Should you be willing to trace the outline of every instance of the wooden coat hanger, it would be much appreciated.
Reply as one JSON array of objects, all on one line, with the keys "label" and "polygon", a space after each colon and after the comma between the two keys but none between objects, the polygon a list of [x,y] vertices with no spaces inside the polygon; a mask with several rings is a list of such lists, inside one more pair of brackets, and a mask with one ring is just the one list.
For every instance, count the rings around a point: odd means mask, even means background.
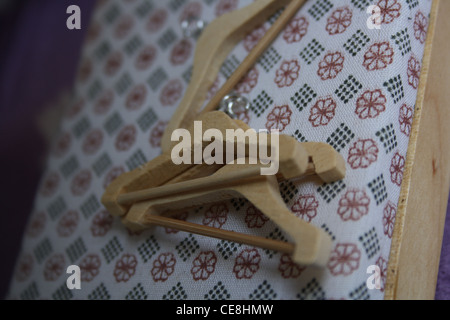
[{"label": "wooden coat hanger", "polygon": [[[173,145],[169,139],[174,128],[189,128],[190,132],[194,131],[192,123],[195,118],[203,122],[203,132],[213,127],[223,133],[228,129],[250,129],[245,123],[232,119],[222,112],[212,112],[229,89],[235,86],[264,50],[303,4],[304,0],[281,1],[267,0],[260,0],[247,7],[219,18],[206,28],[199,41],[194,61],[193,77],[184,98],[171,121],[162,141],[162,154],[141,167],[120,176],[107,187],[101,201],[112,215],[122,217],[123,223],[132,230],[141,230],[155,225],[168,227],[218,238],[258,246],[291,254],[293,261],[299,264],[325,266],[332,245],[329,235],[322,230],[294,216],[282,201],[277,182],[314,174],[324,182],[332,182],[343,178],[345,174],[345,163],[342,157],[329,145],[322,143],[299,143],[291,136],[279,135],[279,174],[270,176],[260,175],[261,164],[253,165],[245,165],[232,163],[222,165],[188,164],[174,165],[170,155]],[[209,203],[221,201],[237,197],[246,198],[292,238],[293,243],[287,243],[194,224],[170,218],[167,215],[178,210]],[[266,20],[276,10],[286,3],[290,3],[265,36],[202,112],[199,111],[203,97],[217,75],[218,70],[226,55],[242,36],[247,31]],[[248,157],[249,145],[244,156]],[[195,148],[192,143],[191,152]]]}]

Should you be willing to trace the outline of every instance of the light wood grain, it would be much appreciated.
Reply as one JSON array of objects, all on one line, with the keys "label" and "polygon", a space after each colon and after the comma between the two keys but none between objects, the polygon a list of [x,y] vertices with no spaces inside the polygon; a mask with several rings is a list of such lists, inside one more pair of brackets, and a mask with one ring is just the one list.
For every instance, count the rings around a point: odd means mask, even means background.
[{"label": "light wood grain", "polygon": [[438,1],[434,0],[422,69],[415,114],[406,163],[393,236],[385,289],[385,299],[434,299],[444,225],[450,182],[450,127],[448,123],[450,119],[450,92],[449,88],[450,72],[450,43],[448,39],[450,28],[450,1]]}]

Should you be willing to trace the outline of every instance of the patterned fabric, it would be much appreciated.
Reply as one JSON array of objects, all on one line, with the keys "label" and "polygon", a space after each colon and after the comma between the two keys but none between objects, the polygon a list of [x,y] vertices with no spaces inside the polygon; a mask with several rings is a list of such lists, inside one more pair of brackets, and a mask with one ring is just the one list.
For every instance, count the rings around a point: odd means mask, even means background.
[{"label": "patterned fabric", "polygon": [[[251,110],[238,116],[256,129],[277,129],[302,141],[321,141],[329,143],[345,157],[348,173],[345,180],[326,185],[288,181],[280,184],[281,195],[293,214],[325,230],[334,240],[329,262],[324,270],[294,265],[289,255],[158,227],[138,234],[129,233],[118,219],[112,218],[99,202],[105,186],[120,174],[151,160],[159,154],[161,134],[185,92],[191,73],[196,40],[183,38],[180,23],[186,16],[197,15],[207,22],[227,12],[251,4],[251,0],[157,0],[127,1],[112,0],[99,2],[86,42],[71,106],[67,108],[35,203],[10,291],[10,298],[28,299],[382,299],[391,240],[413,116],[432,0],[375,0],[381,11],[381,29],[368,29],[366,8],[372,3],[367,0],[309,0],[235,90],[251,100]],[[288,240],[278,228],[245,199],[236,199],[183,212],[178,218],[206,225],[275,239]],[[230,54],[209,94],[213,95],[275,20],[277,14],[249,34]],[[367,267],[377,265],[381,268],[382,290],[371,290],[366,287]],[[81,267],[81,290],[68,290],[66,268],[73,263]]]}]

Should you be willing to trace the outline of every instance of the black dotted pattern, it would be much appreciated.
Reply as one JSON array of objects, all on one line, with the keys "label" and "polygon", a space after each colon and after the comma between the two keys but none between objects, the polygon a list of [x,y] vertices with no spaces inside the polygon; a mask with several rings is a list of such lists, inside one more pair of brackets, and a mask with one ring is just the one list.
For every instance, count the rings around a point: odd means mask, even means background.
[{"label": "black dotted pattern", "polygon": [[126,300],[146,300],[148,296],[143,287],[141,284],[142,283],[138,283],[130,292],[129,291],[125,297]]},{"label": "black dotted pattern", "polygon": [[272,47],[269,47],[264,54],[262,54],[258,61],[258,64],[266,71],[264,72],[268,72],[281,60],[281,56],[277,51],[277,50]]},{"label": "black dotted pattern", "polygon": [[326,184],[318,188],[317,191],[324,200],[328,203],[330,203],[344,188],[345,190],[346,184],[341,180],[335,182]]},{"label": "black dotted pattern", "polygon": [[333,6],[333,4],[328,0],[317,0],[308,11],[309,14],[317,21],[319,21]]},{"label": "black dotted pattern", "polygon": [[124,73],[115,84],[115,88],[116,92],[120,95],[122,95],[130,88],[133,83],[131,76],[127,73]]},{"label": "black dotted pattern", "polygon": [[20,293],[20,295],[19,295],[21,300],[36,300],[40,295],[37,286],[35,282],[32,282],[25,290]]},{"label": "black dotted pattern", "polygon": [[154,236],[152,235],[143,243],[137,248],[137,250],[140,256],[144,262],[145,263],[151,259],[160,249],[160,247]]},{"label": "black dotted pattern", "polygon": [[332,146],[337,152],[339,152],[346,147],[351,140],[355,137],[355,134],[351,131],[349,127],[342,123],[330,136],[327,140],[326,142]]},{"label": "black dotted pattern", "polygon": [[394,41],[402,55],[403,56],[404,56],[410,52],[411,52],[411,43],[409,35],[408,30],[406,27],[405,29],[398,32],[390,38]]},{"label": "black dotted pattern", "polygon": [[115,235],[107,244],[106,246],[101,249],[101,251],[105,259],[108,264],[116,258],[123,250],[121,243],[119,241]]},{"label": "black dotted pattern", "polygon": [[83,117],[74,124],[72,131],[74,136],[78,139],[82,136],[91,128],[91,124],[88,118],[87,117]]},{"label": "black dotted pattern", "polygon": [[166,30],[157,41],[157,43],[162,50],[165,50],[174,43],[175,43],[177,39],[177,35],[171,28],[167,30]]},{"label": "black dotted pattern", "polygon": [[400,74],[395,77],[383,83],[385,84],[382,85],[387,88],[388,91],[391,95],[393,99],[394,103],[396,103],[403,99],[405,94],[404,93],[404,89]]},{"label": "black dotted pattern", "polygon": [[302,57],[305,62],[309,65],[318,57],[323,53],[325,49],[324,48],[316,39],[313,39],[300,53],[300,57]]},{"label": "black dotted pattern", "polygon": [[80,210],[83,215],[85,219],[88,219],[96,212],[101,208],[101,205],[97,197],[93,194],[87,198],[87,200],[80,206]]},{"label": "black dotted pattern", "polygon": [[359,240],[363,246],[368,258],[370,259],[374,257],[380,250],[380,247],[378,237],[376,232],[375,227],[374,227],[359,237]]},{"label": "black dotted pattern", "polygon": [[92,166],[93,171],[94,171],[97,176],[97,177],[101,177],[112,164],[111,158],[110,157],[107,153],[103,153],[100,157],[96,159]]},{"label": "black dotted pattern", "polygon": [[257,117],[260,117],[266,110],[269,106],[273,105],[274,102],[272,98],[263,90],[252,102],[250,108],[251,111],[254,112]]},{"label": "black dotted pattern", "polygon": [[102,282],[98,287],[93,290],[88,296],[88,299],[91,300],[107,300],[111,299],[111,297],[106,287]]},{"label": "black dotted pattern", "polygon": [[357,30],[356,33],[351,36],[344,45],[343,48],[353,56],[355,56],[370,42],[370,38],[361,30]]},{"label": "black dotted pattern", "polygon": [[175,248],[177,250],[178,254],[183,261],[185,261],[195,253],[200,247],[197,241],[193,235],[189,234],[185,239],[178,244]]},{"label": "black dotted pattern", "polygon": [[66,203],[63,197],[60,196],[50,203],[47,209],[47,211],[52,221],[55,221],[65,210],[66,212],[67,207]]},{"label": "black dotted pattern", "polygon": [[291,97],[290,99],[298,110],[301,112],[304,108],[308,107],[307,106],[311,101],[317,97],[316,93],[308,84],[304,84],[302,88]]},{"label": "black dotted pattern", "polygon": [[162,83],[168,79],[168,76],[165,70],[161,67],[160,67],[151,73],[147,81],[148,84],[153,91],[155,91],[159,88]]},{"label": "black dotted pattern", "polygon": [[33,251],[37,262],[40,264],[44,259],[48,257],[53,250],[50,240],[48,238],[44,238],[35,248]]},{"label": "black dotted pattern", "polygon": [[135,153],[134,152],[130,158],[126,160],[126,164],[128,168],[130,171],[144,164],[148,161],[145,155],[141,149],[138,149]]},{"label": "black dotted pattern", "polygon": [[325,300],[326,298],[325,292],[316,279],[317,278],[313,278],[304,288],[303,287],[298,295],[297,293],[297,298],[301,300]]},{"label": "black dotted pattern", "polygon": [[230,299],[230,295],[220,280],[208,293],[204,295],[204,299],[207,300],[226,300]]},{"label": "black dotted pattern", "polygon": [[77,239],[68,246],[66,250],[66,253],[69,258],[69,259],[72,264],[76,261],[83,255],[87,252],[87,249],[83,240],[80,236],[78,239]]},{"label": "black dotted pattern", "polygon": [[186,300],[188,297],[183,287],[182,287],[180,282],[178,282],[174,287],[165,294],[163,295],[162,300]]},{"label": "black dotted pattern", "polygon": [[370,295],[366,284],[364,281],[364,283],[357,287],[352,291],[349,294],[350,298],[354,300],[370,300]]},{"label": "black dotted pattern", "polygon": [[104,129],[110,136],[118,130],[123,124],[123,120],[119,113],[115,112],[109,117],[108,117],[103,126]]},{"label": "black dotted pattern", "polygon": [[277,293],[273,290],[271,285],[266,281],[268,280],[264,280],[249,296],[250,301],[251,300],[271,300],[276,299],[277,295]]},{"label": "black dotted pattern", "polygon": [[235,242],[225,241],[227,240],[222,240],[217,244],[218,252],[222,255],[223,259],[227,260],[229,258],[234,254],[241,245]]},{"label": "black dotted pattern", "polygon": [[57,300],[69,300],[73,298],[73,294],[72,291],[67,288],[67,284],[65,283],[59,287],[52,295],[52,299]]},{"label": "black dotted pattern", "polygon": [[370,189],[373,195],[377,205],[379,205],[383,203],[387,198],[387,191],[383,174],[382,174],[376,178],[367,185]]},{"label": "black dotted pattern", "polygon": [[362,84],[352,75],[350,75],[339,87],[335,92],[336,95],[346,104],[352,99],[353,99],[358,92],[362,89]]},{"label": "black dotted pattern", "polygon": [[393,124],[391,124],[386,127],[381,129],[381,130],[376,132],[376,136],[378,137],[380,141],[383,145],[386,151],[386,154],[390,153],[393,150],[398,146],[397,138],[395,132],[395,130]]},{"label": "black dotted pattern", "polygon": [[296,130],[296,131],[293,136],[293,137],[298,140],[296,141],[303,142],[308,142],[308,141],[304,135],[299,131],[301,130]]}]

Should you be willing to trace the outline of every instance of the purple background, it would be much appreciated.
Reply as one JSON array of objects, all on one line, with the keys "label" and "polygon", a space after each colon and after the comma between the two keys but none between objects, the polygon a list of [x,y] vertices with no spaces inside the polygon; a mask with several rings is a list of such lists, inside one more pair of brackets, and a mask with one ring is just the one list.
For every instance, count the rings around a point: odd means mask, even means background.
[{"label": "purple background", "polygon": [[[0,224],[0,299],[5,297],[21,243],[22,234],[33,205],[34,196],[42,172],[47,150],[45,143],[36,126],[36,119],[47,103],[57,98],[61,91],[72,86],[80,56],[80,52],[91,14],[96,1],[88,0],[69,1],[65,0],[10,0],[8,8],[0,8],[0,167],[3,171],[0,186],[3,220]],[[450,299],[450,215],[447,213],[446,228],[443,244],[436,299]],[[67,30],[66,25],[66,8],[72,4],[76,4],[81,8],[82,30]]]}]

